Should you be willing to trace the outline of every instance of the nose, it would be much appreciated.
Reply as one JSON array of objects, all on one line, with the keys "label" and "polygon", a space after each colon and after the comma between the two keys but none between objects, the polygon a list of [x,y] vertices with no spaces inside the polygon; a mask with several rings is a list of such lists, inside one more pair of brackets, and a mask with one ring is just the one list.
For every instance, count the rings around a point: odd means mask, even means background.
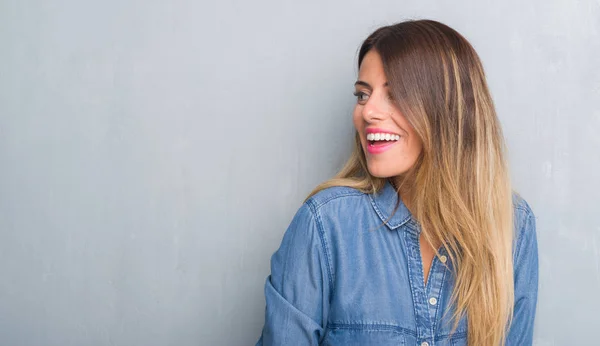
[{"label": "nose", "polygon": [[362,112],[362,116],[365,121],[370,123],[378,121],[383,120],[385,116],[385,113],[380,106],[376,103],[374,99],[369,99],[363,107]]}]

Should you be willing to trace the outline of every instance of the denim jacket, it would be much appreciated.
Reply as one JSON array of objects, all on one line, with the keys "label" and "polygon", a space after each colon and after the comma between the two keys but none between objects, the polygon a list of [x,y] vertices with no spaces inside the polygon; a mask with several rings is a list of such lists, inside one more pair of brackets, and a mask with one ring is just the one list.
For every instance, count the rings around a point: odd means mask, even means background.
[{"label": "denim jacket", "polygon": [[[452,346],[467,345],[467,327],[466,316],[461,319],[455,332],[451,334],[453,308],[448,304],[453,285],[452,262],[442,248],[440,257],[435,256],[425,285],[419,245],[419,226],[402,202],[387,225],[377,228],[391,215],[398,196],[392,185],[388,181],[384,188],[376,194],[365,194],[349,187],[330,187],[315,194],[300,207],[286,231],[280,246],[271,259],[271,273],[265,282],[266,311],[264,327],[257,345],[391,345]],[[531,345],[537,298],[538,276],[538,257],[534,215],[526,201],[515,195],[513,199],[515,211],[514,278],[514,311],[506,345]]]}]

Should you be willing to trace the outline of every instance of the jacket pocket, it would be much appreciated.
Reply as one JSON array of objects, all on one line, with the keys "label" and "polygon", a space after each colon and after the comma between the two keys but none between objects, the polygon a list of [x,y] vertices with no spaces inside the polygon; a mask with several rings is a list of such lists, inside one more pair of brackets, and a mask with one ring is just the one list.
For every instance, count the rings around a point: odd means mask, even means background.
[{"label": "jacket pocket", "polygon": [[367,346],[371,345],[376,346],[400,346],[405,345],[405,339],[403,334],[397,327],[384,325],[338,325],[329,328],[321,344],[325,346]]},{"label": "jacket pocket", "polygon": [[451,345],[454,346],[467,346],[467,337],[465,336],[461,336],[463,337],[455,337],[451,338]]}]

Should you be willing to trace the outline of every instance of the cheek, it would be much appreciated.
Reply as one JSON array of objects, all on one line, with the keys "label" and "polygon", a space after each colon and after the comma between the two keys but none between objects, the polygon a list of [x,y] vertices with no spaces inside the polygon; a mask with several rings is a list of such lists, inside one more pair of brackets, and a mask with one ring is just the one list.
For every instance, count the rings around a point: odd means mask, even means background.
[{"label": "cheek", "polygon": [[420,154],[422,150],[422,142],[420,138],[412,126],[404,116],[398,111],[395,115],[394,120],[399,127],[403,130],[406,137],[406,141],[403,147],[403,156],[410,161],[415,161]]},{"label": "cheek", "polygon": [[362,122],[362,117],[360,111],[357,107],[355,107],[353,113],[353,123],[355,127],[358,131],[362,130],[363,125]]},{"label": "cheek", "polygon": [[410,134],[406,134],[406,138],[393,149],[386,154],[375,156],[367,156],[367,162],[368,168],[371,174],[377,177],[384,177],[397,176],[405,173],[414,166],[422,150],[422,145],[420,140],[416,134],[412,133]]},{"label": "cheek", "polygon": [[416,134],[414,130],[410,131],[410,137],[408,149],[409,149],[408,155],[416,160],[417,157],[421,154],[422,148],[422,142],[418,135]]},{"label": "cheek", "polygon": [[364,140],[363,136],[365,127],[360,112],[355,110],[353,116],[353,123],[354,127],[359,134],[360,139],[364,147]]}]

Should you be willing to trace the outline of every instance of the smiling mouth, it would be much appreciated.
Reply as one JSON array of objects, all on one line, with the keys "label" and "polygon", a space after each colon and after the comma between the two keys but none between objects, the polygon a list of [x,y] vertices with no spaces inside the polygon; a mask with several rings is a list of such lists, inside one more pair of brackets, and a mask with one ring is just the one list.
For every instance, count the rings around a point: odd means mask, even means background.
[{"label": "smiling mouth", "polygon": [[387,133],[369,133],[366,138],[369,145],[370,146],[381,146],[389,144],[396,142],[400,139],[401,136],[399,135]]}]

